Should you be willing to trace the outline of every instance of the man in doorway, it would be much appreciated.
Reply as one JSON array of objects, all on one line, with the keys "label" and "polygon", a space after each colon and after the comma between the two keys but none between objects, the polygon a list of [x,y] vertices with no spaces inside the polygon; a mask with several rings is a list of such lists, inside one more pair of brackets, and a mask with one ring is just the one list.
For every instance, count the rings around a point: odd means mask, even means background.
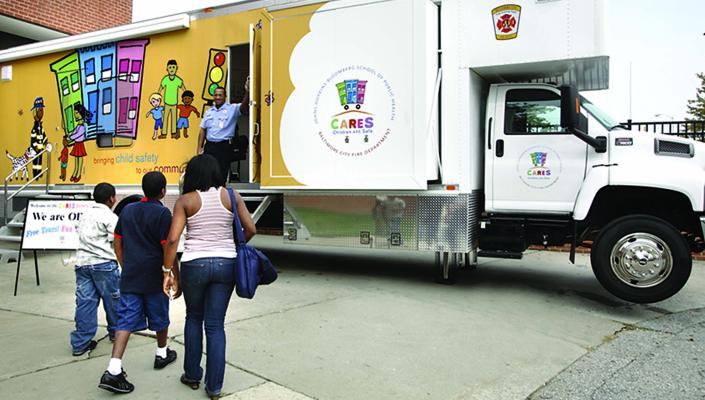
[{"label": "man in doorway", "polygon": [[164,76],[157,92],[163,95],[164,106],[163,125],[164,123],[162,136],[165,136],[167,132],[171,133],[172,138],[178,138],[176,129],[178,115],[177,106],[179,99],[179,88],[183,91],[187,90],[182,79],[176,74],[178,67],[176,60],[172,59],[167,62],[167,75]]},{"label": "man in doorway", "polygon": [[246,113],[249,105],[249,77],[244,86],[245,92],[242,101],[237,104],[233,104],[225,102],[226,96],[226,92],[225,88],[221,87],[216,88],[214,94],[214,105],[205,112],[201,123],[197,145],[197,154],[203,153],[212,155],[218,160],[219,166],[223,175],[223,181],[226,186],[229,179],[230,166],[233,156],[232,142],[234,142],[234,136],[236,132],[236,126],[237,120],[243,112]]}]

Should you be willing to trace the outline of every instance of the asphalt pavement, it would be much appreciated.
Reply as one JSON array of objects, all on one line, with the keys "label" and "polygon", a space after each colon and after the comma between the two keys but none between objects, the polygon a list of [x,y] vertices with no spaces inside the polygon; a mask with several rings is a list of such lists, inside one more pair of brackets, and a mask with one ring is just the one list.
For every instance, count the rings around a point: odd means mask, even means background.
[{"label": "asphalt pavement", "polygon": [[[276,237],[257,237],[253,242],[270,256],[281,273],[278,282],[259,290],[254,300],[232,299],[226,319],[227,361],[224,391],[227,399],[655,399],[701,399],[705,397],[705,263],[696,261],[690,281],[679,294],[663,302],[647,305],[628,304],[608,294],[593,277],[586,255],[578,255],[576,266],[569,263],[566,253],[531,251],[521,260],[480,259],[478,269],[462,271],[455,286],[434,284],[433,255],[422,253],[291,247]],[[39,257],[41,285],[36,287],[32,259],[23,260],[18,297],[12,295],[16,264],[0,264],[0,399],[103,399],[116,397],[96,387],[109,358],[110,343],[104,338],[92,353],[73,358],[67,337],[73,326],[74,276],[71,266],[62,263],[69,253],[46,253]],[[183,353],[184,300],[178,298],[171,306],[170,346],[180,354],[177,363],[157,372],[151,369],[155,343],[149,332],[132,336],[123,364],[136,390],[125,399],[205,399],[204,391],[193,391],[178,383]],[[99,339],[106,329],[99,328]]]}]

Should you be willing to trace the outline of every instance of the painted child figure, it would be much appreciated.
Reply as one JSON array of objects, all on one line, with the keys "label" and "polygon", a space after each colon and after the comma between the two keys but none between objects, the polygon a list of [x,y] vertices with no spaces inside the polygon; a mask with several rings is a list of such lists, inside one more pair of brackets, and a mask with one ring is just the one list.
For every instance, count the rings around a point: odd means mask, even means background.
[{"label": "painted child figure", "polygon": [[62,140],[63,147],[59,157],[61,171],[60,176],[60,180],[65,181],[66,179],[66,172],[68,164],[69,154],[68,138],[65,135]]},{"label": "painted child figure", "polygon": [[201,115],[198,110],[192,105],[194,93],[189,90],[187,90],[182,93],[182,104],[176,105],[179,113],[179,118],[177,122],[177,132],[175,137],[177,140],[180,136],[180,131],[183,127],[183,137],[188,139],[188,131],[189,123],[188,118],[193,111],[199,119]]},{"label": "painted child figure", "polygon": [[153,108],[147,112],[146,116],[148,119],[151,114],[155,121],[154,130],[152,139],[155,140],[157,139],[157,135],[159,132],[159,138],[161,139],[166,137],[166,135],[162,133],[163,129],[163,113],[164,107],[160,105],[162,100],[162,96],[158,93],[153,93],[149,99],[150,104]]}]

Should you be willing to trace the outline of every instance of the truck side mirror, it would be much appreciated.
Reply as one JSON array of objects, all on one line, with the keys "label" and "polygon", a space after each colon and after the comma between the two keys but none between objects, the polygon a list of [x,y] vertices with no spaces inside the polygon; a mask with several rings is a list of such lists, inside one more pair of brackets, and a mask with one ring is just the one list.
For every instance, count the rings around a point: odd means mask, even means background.
[{"label": "truck side mirror", "polygon": [[581,113],[578,117],[578,121],[577,128],[578,130],[584,133],[588,133],[588,119],[585,115]]},{"label": "truck side mirror", "polygon": [[593,138],[587,134],[588,125],[588,121],[586,116],[580,113],[580,98],[576,87],[571,85],[565,85],[560,87],[561,93],[561,127],[566,131],[571,133],[595,149],[596,153],[602,153],[606,152],[606,138]]},{"label": "truck side mirror", "polygon": [[580,113],[580,102],[578,92],[575,86],[569,85],[560,86],[561,96],[561,127],[568,131],[572,132],[578,128]]}]

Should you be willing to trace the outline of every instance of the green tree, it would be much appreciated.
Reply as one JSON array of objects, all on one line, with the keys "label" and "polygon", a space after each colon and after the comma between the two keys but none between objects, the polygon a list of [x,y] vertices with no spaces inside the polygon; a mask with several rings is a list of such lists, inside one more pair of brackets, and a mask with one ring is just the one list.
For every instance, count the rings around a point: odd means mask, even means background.
[{"label": "green tree", "polygon": [[695,122],[694,124],[686,124],[686,130],[693,130],[696,132],[702,132],[705,127],[705,109],[705,73],[699,73],[695,75],[700,79],[700,87],[696,89],[696,98],[688,100],[687,108],[689,116],[685,120]]}]

